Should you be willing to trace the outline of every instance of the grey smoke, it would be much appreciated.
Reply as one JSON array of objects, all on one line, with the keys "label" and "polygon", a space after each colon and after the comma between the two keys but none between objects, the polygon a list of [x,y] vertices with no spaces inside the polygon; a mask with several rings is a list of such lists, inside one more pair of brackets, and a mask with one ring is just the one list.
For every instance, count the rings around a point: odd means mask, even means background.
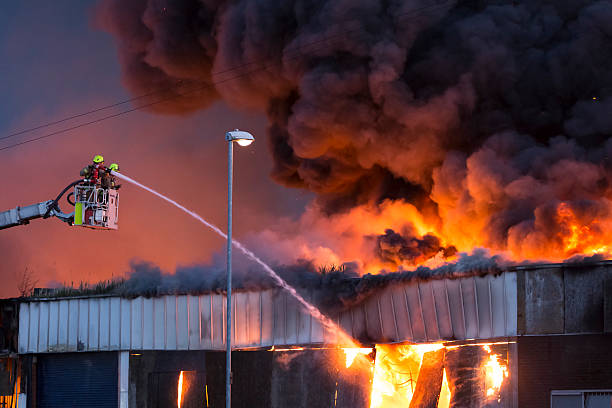
[{"label": "grey smoke", "polygon": [[[352,264],[347,264],[343,269],[324,274],[307,260],[293,265],[277,265],[273,268],[279,275],[300,292],[312,295],[315,303],[326,312],[337,312],[362,301],[377,291],[391,284],[421,280],[467,277],[499,273],[514,264],[500,256],[491,256],[487,250],[477,249],[471,254],[461,253],[456,261],[437,268],[419,267],[413,270],[401,270],[397,272],[373,275],[369,274],[359,277]],[[132,263],[127,279],[116,291],[118,295],[129,297],[143,296],[150,297],[163,295],[217,293],[224,293],[226,286],[226,275],[225,266],[201,265],[180,267],[173,273],[163,271],[155,265],[140,261]],[[275,282],[258,268],[239,268],[232,281],[234,291],[252,291],[276,288]]]}]

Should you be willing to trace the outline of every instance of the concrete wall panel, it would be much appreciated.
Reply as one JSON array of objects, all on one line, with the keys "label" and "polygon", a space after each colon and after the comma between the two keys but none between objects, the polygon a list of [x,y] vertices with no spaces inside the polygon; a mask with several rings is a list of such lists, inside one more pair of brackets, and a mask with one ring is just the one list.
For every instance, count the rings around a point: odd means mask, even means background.
[{"label": "concrete wall panel", "polygon": [[565,299],[565,331],[572,333],[586,333],[603,332],[604,312],[604,279],[608,272],[606,267],[602,267],[595,268],[576,268],[566,269],[564,273]]},{"label": "concrete wall panel", "polygon": [[563,271],[559,269],[542,269],[540,270],[530,271],[524,274],[524,309],[525,329],[526,333],[533,334],[546,334],[563,333],[564,329],[564,292]]}]

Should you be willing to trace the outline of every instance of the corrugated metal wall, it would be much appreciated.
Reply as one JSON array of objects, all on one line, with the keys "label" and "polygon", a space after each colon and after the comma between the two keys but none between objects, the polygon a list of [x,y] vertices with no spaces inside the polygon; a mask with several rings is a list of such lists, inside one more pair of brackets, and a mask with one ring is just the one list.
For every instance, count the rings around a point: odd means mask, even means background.
[{"label": "corrugated metal wall", "polygon": [[81,354],[65,354],[45,355],[38,359],[37,368],[37,400],[36,407],[41,408],[64,408],[68,407],[77,408],[118,407],[118,384],[117,379],[118,359],[117,353],[83,353]]},{"label": "corrugated metal wall", "polygon": [[[225,348],[225,297],[219,293],[197,296],[170,296],[128,299],[116,297],[95,297],[75,299],[43,300],[21,303],[19,322],[19,353],[32,353],[116,350],[212,350]],[[517,296],[516,273],[508,272],[500,275],[439,280],[391,285],[372,296],[362,303],[333,318],[353,337],[370,343],[421,342],[444,340],[480,339],[516,335],[517,319]],[[268,347],[275,345],[288,345],[336,343],[336,333],[326,333],[318,322],[303,312],[295,300],[277,289],[258,292],[240,292],[233,295],[233,331],[235,348]]]}]

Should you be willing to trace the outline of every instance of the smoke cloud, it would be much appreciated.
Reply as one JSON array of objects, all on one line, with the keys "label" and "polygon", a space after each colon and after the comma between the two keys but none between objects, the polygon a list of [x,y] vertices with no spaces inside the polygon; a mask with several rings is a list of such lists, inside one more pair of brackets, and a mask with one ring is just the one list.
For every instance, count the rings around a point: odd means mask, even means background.
[{"label": "smoke cloud", "polygon": [[[315,304],[327,313],[339,312],[361,302],[379,290],[389,285],[417,280],[424,280],[478,276],[500,273],[515,264],[504,257],[492,254],[482,249],[475,249],[472,254],[460,253],[455,260],[435,268],[423,266],[414,269],[382,274],[367,274],[359,277],[357,266],[349,263],[330,271],[317,268],[312,262],[304,260],[290,265],[275,265],[274,270],[285,280],[303,294],[311,296]],[[222,257],[218,255],[212,264],[178,267],[174,273],[164,272],[156,265],[141,261],[133,261],[127,279],[112,291],[119,295],[128,297],[143,296],[151,297],[172,294],[224,293],[226,285],[226,272]],[[276,288],[276,283],[264,272],[256,267],[243,265],[239,261],[232,278],[233,289],[239,291],[252,291]]]},{"label": "smoke cloud", "polygon": [[426,234],[421,239],[410,234],[409,238],[397,233],[391,229],[387,229],[384,235],[379,235],[376,239],[376,251],[380,259],[393,265],[401,265],[407,262],[414,264],[419,264],[433,257],[439,253],[445,258],[454,255],[457,251],[455,247],[444,248],[441,244],[439,238],[431,234]]},{"label": "smoke cloud", "polygon": [[529,1],[368,1],[290,0],[279,2],[247,0],[140,0],[136,1],[102,0],[97,11],[97,23],[116,38],[126,86],[137,96],[164,88],[150,99],[171,98],[150,108],[159,112],[187,113],[208,107],[218,97],[237,107],[260,109],[269,116],[269,143],[274,159],[272,177],[282,184],[315,192],[317,212],[322,218],[368,210],[389,203],[414,206],[427,227],[407,236],[391,221],[370,235],[377,237],[369,253],[384,264],[409,264],[454,247],[462,252],[480,246],[509,253],[514,259],[535,258],[561,260],[580,253],[609,252],[612,239],[612,115],[612,52],[608,44],[612,31],[612,1],[606,0]]}]

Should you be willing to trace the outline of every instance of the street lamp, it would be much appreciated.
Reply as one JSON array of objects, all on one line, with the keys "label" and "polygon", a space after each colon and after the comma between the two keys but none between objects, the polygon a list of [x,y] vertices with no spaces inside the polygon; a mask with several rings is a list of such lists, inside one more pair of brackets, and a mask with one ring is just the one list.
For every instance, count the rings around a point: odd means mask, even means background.
[{"label": "street lamp", "polygon": [[236,129],[235,130],[226,132],[225,139],[229,142],[228,151],[228,216],[227,239],[227,277],[226,336],[226,408],[231,408],[231,331],[232,314],[231,291],[232,286],[231,282],[232,276],[231,258],[232,242],[232,191],[233,169],[233,147],[234,141],[241,146],[248,146],[254,141],[254,137],[250,133]]}]

